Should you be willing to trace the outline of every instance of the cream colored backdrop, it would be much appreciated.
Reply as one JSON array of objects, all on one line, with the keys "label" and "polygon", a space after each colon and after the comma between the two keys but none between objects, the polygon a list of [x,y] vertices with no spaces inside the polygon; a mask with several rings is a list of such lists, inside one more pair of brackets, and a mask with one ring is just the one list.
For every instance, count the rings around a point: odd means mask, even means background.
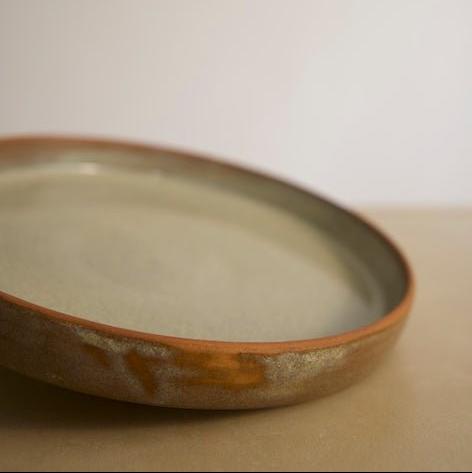
[{"label": "cream colored backdrop", "polygon": [[399,0],[332,1],[275,0],[174,0],[164,1],[122,0],[0,0],[0,134],[34,132],[96,134],[171,144],[208,152],[280,175],[317,189],[345,203],[472,204],[472,1]]}]

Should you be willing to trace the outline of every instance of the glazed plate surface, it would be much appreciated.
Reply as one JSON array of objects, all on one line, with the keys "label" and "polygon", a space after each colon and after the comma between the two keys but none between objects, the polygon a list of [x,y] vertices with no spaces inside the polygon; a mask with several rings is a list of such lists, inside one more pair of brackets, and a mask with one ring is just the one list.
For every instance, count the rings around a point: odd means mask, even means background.
[{"label": "glazed plate surface", "polygon": [[135,402],[176,407],[209,408],[249,408],[286,404],[335,391],[367,373],[396,338],[411,301],[411,276],[404,258],[386,238],[356,216],[316,196],[279,181],[209,160],[169,150],[112,142],[63,139],[32,138],[1,141],[0,147],[0,363],[33,377],[87,393]]}]

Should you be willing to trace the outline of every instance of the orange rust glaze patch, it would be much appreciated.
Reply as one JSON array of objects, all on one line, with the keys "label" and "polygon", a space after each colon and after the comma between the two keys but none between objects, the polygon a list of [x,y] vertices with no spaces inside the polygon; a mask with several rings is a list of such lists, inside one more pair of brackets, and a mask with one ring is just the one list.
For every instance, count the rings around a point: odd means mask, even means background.
[{"label": "orange rust glaze patch", "polygon": [[157,384],[154,377],[149,365],[156,363],[156,360],[146,358],[142,356],[134,350],[132,350],[125,355],[125,360],[127,365],[130,370],[136,377],[140,382],[145,390],[150,396],[154,395],[157,389]]},{"label": "orange rust glaze patch", "polygon": [[100,364],[104,367],[106,368],[110,368],[111,364],[107,354],[104,350],[100,348],[90,344],[83,344],[83,348],[85,352],[93,358]]},{"label": "orange rust glaze patch", "polygon": [[253,360],[245,359],[238,354],[216,353],[195,353],[183,352],[176,356],[175,364],[181,368],[195,372],[195,376],[185,382],[189,385],[206,385],[221,386],[228,389],[236,390],[240,390],[257,387],[264,383],[265,379],[264,372],[264,367],[260,364]]}]

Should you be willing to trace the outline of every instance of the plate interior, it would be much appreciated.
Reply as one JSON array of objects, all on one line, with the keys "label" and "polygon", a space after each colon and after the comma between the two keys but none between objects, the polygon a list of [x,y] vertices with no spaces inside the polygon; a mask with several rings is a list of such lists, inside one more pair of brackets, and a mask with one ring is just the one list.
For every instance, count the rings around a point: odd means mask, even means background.
[{"label": "plate interior", "polygon": [[349,232],[336,233],[279,205],[244,192],[244,185],[237,188],[214,185],[207,180],[158,169],[105,165],[88,157],[86,162],[71,158],[67,159],[6,166],[0,172],[0,290],[43,306],[114,326],[172,336],[231,341],[286,341],[333,335],[371,323],[385,313],[392,301],[375,272],[349,243]]}]

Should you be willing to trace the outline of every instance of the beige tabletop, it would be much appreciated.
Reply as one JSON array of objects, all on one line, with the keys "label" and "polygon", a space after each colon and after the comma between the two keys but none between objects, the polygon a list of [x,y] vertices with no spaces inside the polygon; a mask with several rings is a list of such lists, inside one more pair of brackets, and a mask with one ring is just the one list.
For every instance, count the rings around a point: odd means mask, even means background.
[{"label": "beige tabletop", "polygon": [[411,258],[417,278],[418,293],[410,321],[396,349],[376,372],[363,382],[339,394],[316,401],[288,408],[251,412],[215,413],[172,410],[124,404],[90,397],[48,386],[0,369],[0,470],[9,470],[241,470],[245,471],[264,470],[471,470],[472,463],[472,210],[419,210],[371,209],[365,213],[391,233]]}]

